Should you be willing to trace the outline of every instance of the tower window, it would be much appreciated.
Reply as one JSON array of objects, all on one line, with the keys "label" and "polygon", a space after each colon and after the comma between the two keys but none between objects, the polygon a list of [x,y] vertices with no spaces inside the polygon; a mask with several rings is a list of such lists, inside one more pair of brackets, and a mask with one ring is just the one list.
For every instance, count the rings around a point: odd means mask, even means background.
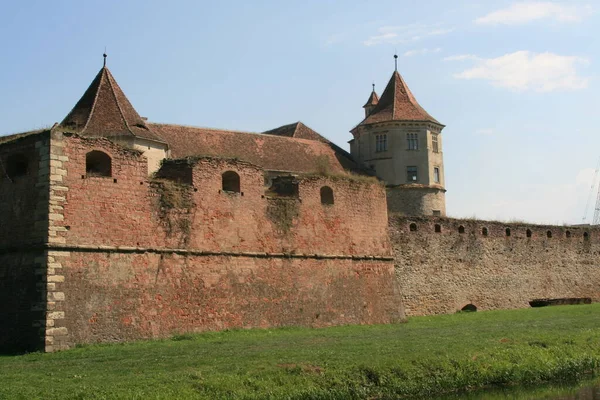
[{"label": "tower window", "polygon": [[432,149],[434,153],[438,153],[439,151],[438,134],[432,134]]},{"label": "tower window", "polygon": [[86,173],[88,176],[111,177],[112,175],[112,164],[111,157],[107,154],[101,151],[94,150],[86,154]]},{"label": "tower window", "polygon": [[379,134],[381,135],[376,135],[376,152],[380,152],[387,151],[387,134]]},{"label": "tower window", "polygon": [[408,166],[407,169],[407,182],[411,183],[415,183],[418,181],[417,168],[416,166]]},{"label": "tower window", "polygon": [[436,167],[434,169],[434,182],[436,183],[440,183],[440,176],[439,169],[440,168]]},{"label": "tower window", "polygon": [[408,150],[418,150],[418,134],[416,133],[407,133],[407,140]]},{"label": "tower window", "polygon": [[227,171],[222,174],[222,190],[227,192],[240,193],[240,177],[236,172],[232,171]]}]

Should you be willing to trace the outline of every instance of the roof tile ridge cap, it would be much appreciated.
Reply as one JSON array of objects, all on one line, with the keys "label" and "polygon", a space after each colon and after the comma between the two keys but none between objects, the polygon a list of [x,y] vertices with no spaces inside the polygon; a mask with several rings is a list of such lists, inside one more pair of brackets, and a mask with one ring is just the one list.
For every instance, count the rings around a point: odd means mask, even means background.
[{"label": "roof tile ridge cap", "polygon": [[125,117],[121,106],[115,92],[111,79],[112,75],[109,70],[105,68],[107,72],[108,82],[110,86],[111,90],[112,93],[120,113],[121,117],[124,122],[126,127],[129,131],[134,137],[138,137],[137,136],[132,130],[128,123],[126,118]]},{"label": "roof tile ridge cap", "polygon": [[[397,83],[395,82],[392,89],[393,90],[392,103],[392,120],[395,120],[396,116],[396,95]],[[396,70],[394,74],[394,80],[399,79],[400,80],[400,84],[402,84],[403,80],[399,72]]]},{"label": "roof tile ridge cap", "polygon": [[105,67],[103,68],[106,70],[108,79],[107,79],[111,89],[112,94],[114,98],[120,113],[121,117],[124,122],[127,129],[134,137],[138,137],[132,130],[129,125],[124,115],[122,108],[116,95],[115,90],[112,84],[110,77],[112,77],[112,75],[109,70]]},{"label": "roof tile ridge cap", "polygon": [[100,90],[105,73],[106,67],[102,67],[101,73],[100,80],[98,84],[97,89],[92,106],[92,107],[88,115],[86,122],[80,132],[82,134],[84,134],[95,110]]},{"label": "roof tile ridge cap", "polygon": [[[158,122],[148,122],[149,125],[155,125],[177,127],[197,129],[203,129],[224,132],[235,133],[258,134],[256,135],[263,134],[260,132],[254,132],[248,131],[234,130],[218,128],[192,125],[182,124],[164,123]],[[270,136],[275,136],[274,134]]]}]

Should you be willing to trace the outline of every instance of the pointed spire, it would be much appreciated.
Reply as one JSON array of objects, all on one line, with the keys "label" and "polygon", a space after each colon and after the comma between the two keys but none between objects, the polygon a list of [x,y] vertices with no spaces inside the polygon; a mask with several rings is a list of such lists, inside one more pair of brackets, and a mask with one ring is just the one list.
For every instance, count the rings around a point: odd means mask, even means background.
[{"label": "pointed spire", "polygon": [[373,109],[359,125],[365,125],[382,122],[391,121],[427,121],[442,125],[438,121],[425,111],[417,101],[400,74],[395,70],[384,91]]},{"label": "pointed spire", "polygon": [[373,107],[378,104],[379,100],[379,97],[375,91],[375,84],[373,81],[372,86],[372,91],[367,101],[363,107],[363,108],[372,107]]},{"label": "pointed spire", "polygon": [[[142,137],[153,140],[163,141],[152,133],[145,122],[140,116],[129,101],[117,83],[105,63],[88,88],[75,106],[60,124],[64,128],[74,131],[83,136],[102,137],[115,137],[119,136]],[[106,62],[106,52],[103,58]]]}]

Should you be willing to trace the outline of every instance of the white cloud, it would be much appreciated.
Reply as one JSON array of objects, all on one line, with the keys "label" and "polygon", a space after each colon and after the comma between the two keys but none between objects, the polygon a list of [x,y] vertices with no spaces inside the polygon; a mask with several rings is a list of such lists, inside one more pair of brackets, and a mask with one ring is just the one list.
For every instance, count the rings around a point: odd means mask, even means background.
[{"label": "white cloud", "polygon": [[445,35],[453,31],[453,28],[446,28],[439,25],[413,24],[398,26],[384,26],[379,28],[377,34],[370,37],[362,42],[366,46],[370,46],[382,44],[398,44],[413,43],[429,37]]},{"label": "white cloud", "polygon": [[429,49],[430,48],[416,49],[407,51],[403,54],[405,57],[409,57],[417,55],[424,55],[428,54],[439,53],[442,49],[438,47],[439,48]]},{"label": "white cloud", "polygon": [[482,58],[468,58],[475,61],[476,65],[455,75],[455,78],[469,80],[479,79],[489,81],[494,87],[502,87],[517,91],[533,90],[541,92],[548,92],[556,90],[574,90],[583,89],[588,86],[588,78],[582,77],[578,74],[577,67],[581,65],[588,65],[589,61],[585,58],[570,56],[562,56],[551,53],[532,53],[528,51],[519,51],[499,57],[486,59]]},{"label": "white cloud", "polygon": [[576,22],[580,21],[585,17],[591,14],[592,10],[590,6],[569,5],[546,1],[527,1],[525,2],[518,2],[513,4],[507,8],[494,11],[482,17],[476,19],[475,23],[481,25],[497,25],[502,24],[511,25],[524,24],[533,21],[545,19],[549,19],[561,22]]}]

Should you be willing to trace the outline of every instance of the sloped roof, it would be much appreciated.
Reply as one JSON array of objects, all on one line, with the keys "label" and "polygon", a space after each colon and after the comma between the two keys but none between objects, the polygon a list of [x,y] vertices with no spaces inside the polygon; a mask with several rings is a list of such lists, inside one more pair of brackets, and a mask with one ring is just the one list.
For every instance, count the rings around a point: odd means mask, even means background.
[{"label": "sloped roof", "polygon": [[39,134],[50,131],[51,127],[47,129],[41,129],[24,132],[19,133],[0,136],[0,144],[6,143],[17,140],[22,138]]},{"label": "sloped roof", "polygon": [[364,108],[369,106],[373,106],[378,104],[379,100],[379,97],[375,91],[376,90],[373,90],[370,95],[367,101],[363,107]]},{"label": "sloped roof", "polygon": [[418,102],[399,73],[395,71],[392,76],[376,106],[373,110],[358,126],[390,121],[427,121],[443,125],[425,111]]},{"label": "sloped roof", "polygon": [[160,141],[160,138],[153,133],[131,104],[107,67],[103,67],[98,73],[88,88],[72,110],[59,125],[83,136],[94,137],[106,137],[131,136]]},{"label": "sloped roof", "polygon": [[301,122],[298,121],[294,123],[286,125],[267,131],[263,132],[263,134],[282,136],[304,139],[314,140],[327,141],[323,136],[319,134],[315,131]]},{"label": "sloped roof", "polygon": [[320,172],[324,167],[332,174],[342,173],[347,170],[359,172],[363,169],[352,160],[351,156],[345,152],[336,151],[335,147],[323,141],[298,138],[281,135],[259,134],[246,132],[166,124],[148,123],[150,129],[160,136],[163,140],[169,144],[172,158],[180,158],[194,156],[208,156],[234,158],[255,164],[267,170],[303,173],[311,173]]}]

